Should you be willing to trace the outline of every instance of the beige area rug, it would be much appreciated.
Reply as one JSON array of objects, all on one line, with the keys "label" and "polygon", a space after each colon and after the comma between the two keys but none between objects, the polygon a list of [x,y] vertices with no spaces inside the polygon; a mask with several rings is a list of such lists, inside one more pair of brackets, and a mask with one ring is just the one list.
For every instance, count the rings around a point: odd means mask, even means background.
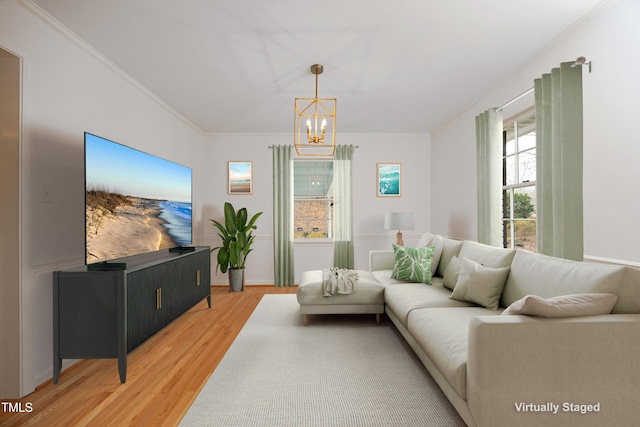
[{"label": "beige area rug", "polygon": [[428,426],[440,427],[465,425],[419,360],[387,318],[377,327],[374,315],[337,315],[309,316],[309,326],[304,327],[295,294],[265,295],[181,422],[181,426]]}]

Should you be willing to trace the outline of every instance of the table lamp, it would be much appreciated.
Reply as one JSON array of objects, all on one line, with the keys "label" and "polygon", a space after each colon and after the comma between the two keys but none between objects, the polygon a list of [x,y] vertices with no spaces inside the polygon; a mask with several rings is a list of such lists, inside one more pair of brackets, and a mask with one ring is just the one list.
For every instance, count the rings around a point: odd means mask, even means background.
[{"label": "table lamp", "polygon": [[414,230],[414,219],[413,212],[390,212],[385,214],[385,219],[384,226],[385,230],[397,230],[397,240],[396,244],[402,246],[404,245],[402,234],[401,230]]}]

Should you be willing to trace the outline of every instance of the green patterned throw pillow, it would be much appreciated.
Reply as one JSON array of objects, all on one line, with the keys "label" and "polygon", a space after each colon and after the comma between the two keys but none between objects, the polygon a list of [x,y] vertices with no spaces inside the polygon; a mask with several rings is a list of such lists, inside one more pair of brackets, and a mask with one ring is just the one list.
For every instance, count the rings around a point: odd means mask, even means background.
[{"label": "green patterned throw pillow", "polygon": [[432,246],[419,248],[408,248],[394,244],[393,248],[395,256],[395,263],[391,277],[395,279],[428,284],[431,284],[431,263],[435,247]]}]

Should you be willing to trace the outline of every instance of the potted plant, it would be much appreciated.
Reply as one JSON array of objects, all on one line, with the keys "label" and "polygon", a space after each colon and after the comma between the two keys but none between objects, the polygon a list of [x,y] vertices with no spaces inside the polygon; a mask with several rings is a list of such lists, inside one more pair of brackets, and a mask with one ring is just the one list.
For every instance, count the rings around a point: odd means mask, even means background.
[{"label": "potted plant", "polygon": [[236,211],[232,204],[226,202],[224,206],[224,213],[225,219],[224,224],[212,219],[209,219],[220,232],[218,235],[222,238],[222,246],[211,249],[211,252],[218,250],[216,272],[218,267],[222,273],[229,272],[229,282],[231,291],[242,291],[244,288],[244,272],[247,255],[252,251],[251,246],[256,238],[252,234],[252,230],[256,230],[255,222],[261,216],[263,212],[256,213],[247,223],[248,217],[247,208],[242,208]]}]

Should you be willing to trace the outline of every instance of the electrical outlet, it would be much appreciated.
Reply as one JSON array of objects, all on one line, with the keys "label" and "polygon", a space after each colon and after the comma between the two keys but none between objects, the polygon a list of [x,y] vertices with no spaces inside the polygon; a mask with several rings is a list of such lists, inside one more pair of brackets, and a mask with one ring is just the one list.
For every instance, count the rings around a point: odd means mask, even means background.
[{"label": "electrical outlet", "polygon": [[42,184],[40,191],[40,202],[43,203],[52,203],[53,201],[53,189],[51,185],[49,184]]}]

